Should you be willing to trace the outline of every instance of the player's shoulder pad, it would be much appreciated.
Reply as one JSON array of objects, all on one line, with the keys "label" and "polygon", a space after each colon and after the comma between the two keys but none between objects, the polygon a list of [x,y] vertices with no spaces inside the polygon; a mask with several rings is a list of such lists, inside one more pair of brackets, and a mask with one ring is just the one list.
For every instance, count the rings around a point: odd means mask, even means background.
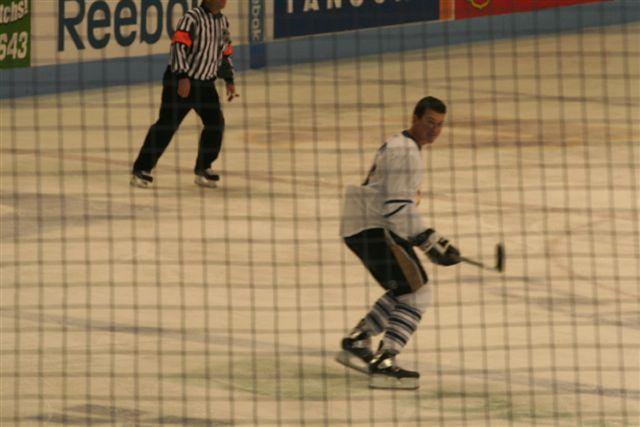
[{"label": "player's shoulder pad", "polygon": [[411,139],[401,134],[397,134],[390,137],[387,141],[387,149],[394,155],[411,156],[416,155],[420,156],[420,151],[416,143]]},{"label": "player's shoulder pad", "polygon": [[394,134],[386,140],[386,143],[389,148],[393,148],[400,147],[404,144],[404,138],[402,134]]}]

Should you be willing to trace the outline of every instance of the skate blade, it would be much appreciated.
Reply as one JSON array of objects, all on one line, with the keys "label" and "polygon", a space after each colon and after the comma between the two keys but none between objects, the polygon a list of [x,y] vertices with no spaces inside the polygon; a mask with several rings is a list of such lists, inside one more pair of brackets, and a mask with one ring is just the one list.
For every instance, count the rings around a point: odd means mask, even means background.
[{"label": "skate blade", "polygon": [[216,182],[211,180],[207,180],[206,178],[200,177],[197,176],[194,180],[194,183],[201,187],[206,188],[217,188],[217,184]]},{"label": "skate blade", "polygon": [[419,378],[404,378],[400,379],[386,375],[375,375],[371,375],[370,380],[369,387],[377,389],[399,389],[414,390],[419,388]]},{"label": "skate blade", "polygon": [[144,180],[134,177],[132,177],[130,181],[130,185],[131,187],[144,188],[150,188],[152,184]]},{"label": "skate blade", "polygon": [[343,350],[336,355],[335,360],[345,366],[363,373],[368,374],[368,366],[363,360],[352,354],[348,352]]}]

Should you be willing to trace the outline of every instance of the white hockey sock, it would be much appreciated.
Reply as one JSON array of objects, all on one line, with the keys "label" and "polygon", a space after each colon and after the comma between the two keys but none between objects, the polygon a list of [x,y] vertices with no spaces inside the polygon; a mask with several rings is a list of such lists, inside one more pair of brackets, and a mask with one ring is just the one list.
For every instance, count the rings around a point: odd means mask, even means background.
[{"label": "white hockey sock", "polygon": [[372,336],[378,335],[380,333],[385,330],[388,324],[388,319],[395,308],[398,301],[391,291],[388,291],[378,299],[364,319],[364,330]]},{"label": "white hockey sock", "polygon": [[402,302],[398,302],[388,319],[388,324],[384,336],[382,340],[383,348],[388,349],[395,353],[399,353],[408,341],[417,328],[422,316],[422,312],[418,309]]}]

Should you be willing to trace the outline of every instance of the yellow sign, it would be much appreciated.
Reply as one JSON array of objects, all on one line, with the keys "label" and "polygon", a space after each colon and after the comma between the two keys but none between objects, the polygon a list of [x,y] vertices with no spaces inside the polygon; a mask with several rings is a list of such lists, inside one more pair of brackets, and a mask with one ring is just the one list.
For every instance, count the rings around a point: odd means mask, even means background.
[{"label": "yellow sign", "polygon": [[467,0],[473,7],[478,9],[481,10],[487,7],[491,2],[491,0]]}]

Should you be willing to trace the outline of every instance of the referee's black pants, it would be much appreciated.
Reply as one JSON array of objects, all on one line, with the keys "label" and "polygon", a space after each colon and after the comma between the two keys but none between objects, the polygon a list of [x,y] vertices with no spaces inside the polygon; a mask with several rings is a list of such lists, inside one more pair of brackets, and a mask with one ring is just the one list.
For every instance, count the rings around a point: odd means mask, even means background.
[{"label": "referee's black pants", "polygon": [[197,173],[209,168],[212,162],[216,160],[220,152],[225,124],[218,94],[212,81],[191,80],[191,89],[188,97],[182,98],[177,94],[178,80],[168,67],[164,74],[163,81],[162,101],[158,120],[150,127],[140,152],[133,166],[133,171],[151,171],[156,165],[159,159],[169,144],[174,134],[183,120],[190,110],[194,109],[201,119],[204,125],[199,141],[198,154],[194,170]]}]

